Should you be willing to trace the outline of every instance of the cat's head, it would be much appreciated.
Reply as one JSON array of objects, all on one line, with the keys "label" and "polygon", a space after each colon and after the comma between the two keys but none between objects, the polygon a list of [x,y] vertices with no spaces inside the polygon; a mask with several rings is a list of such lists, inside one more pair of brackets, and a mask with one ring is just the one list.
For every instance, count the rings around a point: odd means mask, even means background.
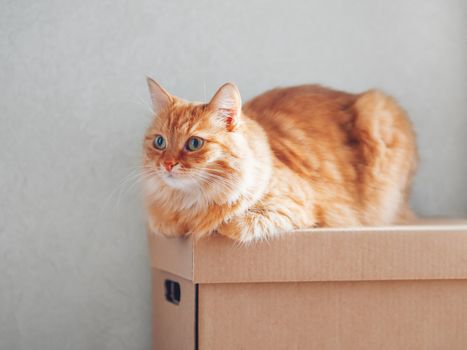
[{"label": "cat's head", "polygon": [[151,123],[145,135],[143,150],[144,167],[147,175],[159,185],[177,191],[187,192],[210,188],[209,191],[231,192],[241,179],[242,175],[241,162],[242,154],[245,150],[245,140],[240,131],[242,123],[241,116],[241,100],[239,92],[236,86],[230,83],[224,84],[216,93],[209,103],[205,104],[187,102],[170,94],[152,79],[148,78],[148,83],[154,115]]}]

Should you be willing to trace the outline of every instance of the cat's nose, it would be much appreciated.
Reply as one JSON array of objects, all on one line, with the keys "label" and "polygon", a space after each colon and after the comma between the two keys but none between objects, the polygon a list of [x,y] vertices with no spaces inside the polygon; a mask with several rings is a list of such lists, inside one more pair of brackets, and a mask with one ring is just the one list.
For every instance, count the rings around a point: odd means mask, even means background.
[{"label": "cat's nose", "polygon": [[174,166],[178,164],[179,163],[174,160],[167,160],[163,162],[163,164],[166,170],[170,172]]}]

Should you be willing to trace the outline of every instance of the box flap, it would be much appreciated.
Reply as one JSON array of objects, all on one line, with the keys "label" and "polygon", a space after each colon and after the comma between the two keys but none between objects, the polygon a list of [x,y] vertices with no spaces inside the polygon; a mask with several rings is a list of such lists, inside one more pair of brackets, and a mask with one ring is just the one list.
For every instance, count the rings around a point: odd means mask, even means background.
[{"label": "box flap", "polygon": [[191,280],[195,283],[283,282],[310,281],[360,281],[383,280],[440,279],[467,279],[467,221],[432,222],[428,225],[418,225],[382,227],[371,227],[340,229],[315,229],[292,232],[268,241],[249,245],[242,245],[218,235],[198,240],[189,239],[172,239],[149,234],[150,246],[153,266]]}]

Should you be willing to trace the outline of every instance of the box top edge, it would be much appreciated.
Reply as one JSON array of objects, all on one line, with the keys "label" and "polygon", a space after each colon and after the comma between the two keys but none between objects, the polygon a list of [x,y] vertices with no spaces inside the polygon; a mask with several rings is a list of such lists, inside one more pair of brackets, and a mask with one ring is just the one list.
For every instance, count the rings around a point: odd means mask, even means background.
[{"label": "box top edge", "polygon": [[198,240],[191,237],[175,239],[149,234],[149,239],[152,267],[172,273],[196,283],[286,282],[303,281],[323,282],[330,281],[440,279],[467,279],[467,234],[467,220],[438,221],[433,224],[423,224],[371,227],[325,228],[298,230],[281,235],[267,242],[245,246],[218,235],[212,235]]}]

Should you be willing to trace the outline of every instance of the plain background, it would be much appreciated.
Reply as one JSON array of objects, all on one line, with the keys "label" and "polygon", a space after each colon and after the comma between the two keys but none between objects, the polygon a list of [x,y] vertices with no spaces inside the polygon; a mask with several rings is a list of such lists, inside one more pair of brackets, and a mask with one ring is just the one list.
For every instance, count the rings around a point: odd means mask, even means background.
[{"label": "plain background", "polygon": [[420,146],[421,164],[416,180],[412,202],[419,215],[467,216],[467,114],[467,4],[466,0],[316,1],[168,1],[118,0],[48,1],[0,0],[0,349],[88,350],[95,349],[150,349],[150,282],[144,220],[137,185],[131,177],[138,165],[142,134],[150,119],[145,75],[152,75],[174,94],[193,100],[206,100],[226,81],[236,81],[245,100],[273,86],[314,82],[355,92],[374,87],[382,88],[400,100],[414,122]]}]

